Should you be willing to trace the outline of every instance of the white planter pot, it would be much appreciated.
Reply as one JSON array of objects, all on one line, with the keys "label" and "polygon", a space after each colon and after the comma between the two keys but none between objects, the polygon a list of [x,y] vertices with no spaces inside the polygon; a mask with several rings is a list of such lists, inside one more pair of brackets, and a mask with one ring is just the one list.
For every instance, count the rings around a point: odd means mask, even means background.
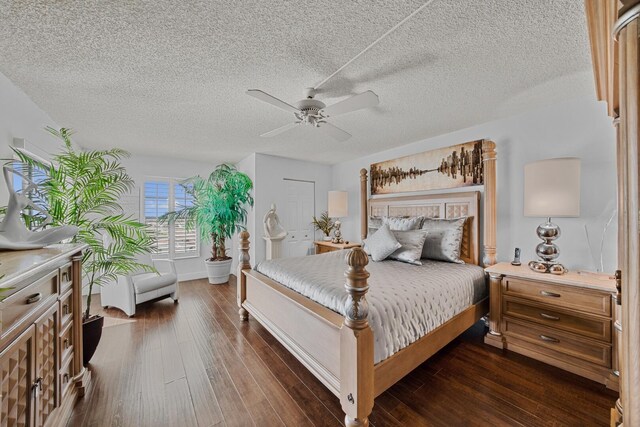
[{"label": "white planter pot", "polygon": [[232,259],[221,261],[205,261],[206,269],[207,269],[208,279],[210,284],[221,284],[226,283],[229,281]]}]

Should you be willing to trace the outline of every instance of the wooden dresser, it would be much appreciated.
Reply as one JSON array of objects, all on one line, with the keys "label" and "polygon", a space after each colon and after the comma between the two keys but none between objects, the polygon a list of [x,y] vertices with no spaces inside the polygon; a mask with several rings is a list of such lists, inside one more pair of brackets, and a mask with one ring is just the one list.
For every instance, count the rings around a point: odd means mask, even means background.
[{"label": "wooden dresser", "polygon": [[315,253],[318,254],[346,249],[350,249],[356,247],[360,247],[361,245],[357,243],[333,243],[330,241],[314,241],[315,249]]},{"label": "wooden dresser", "polygon": [[85,370],[82,365],[81,274],[81,264],[83,245],[62,244],[36,250],[0,252],[0,426],[54,426],[65,425],[77,398],[84,394],[84,380]]},{"label": "wooden dresser", "polygon": [[616,293],[615,280],[602,276],[580,274],[571,272],[560,276],[533,272],[526,266],[513,266],[508,263],[500,263],[486,269],[490,277],[490,330],[485,338],[485,343],[522,354],[599,382],[617,390],[618,382],[614,367],[615,352],[614,339],[615,304],[613,297]]}]

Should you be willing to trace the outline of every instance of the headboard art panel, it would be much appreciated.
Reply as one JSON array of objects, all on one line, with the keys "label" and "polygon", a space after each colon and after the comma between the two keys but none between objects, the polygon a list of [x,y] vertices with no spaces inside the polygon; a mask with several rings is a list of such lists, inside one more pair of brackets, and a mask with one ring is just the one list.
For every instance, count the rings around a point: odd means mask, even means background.
[{"label": "headboard art panel", "polygon": [[369,199],[368,204],[368,223],[371,231],[376,228],[382,216],[409,217],[422,216],[430,218],[452,218],[467,217],[464,230],[461,252],[461,258],[467,263],[479,265],[479,212],[480,192],[470,192],[402,197],[393,197]]}]

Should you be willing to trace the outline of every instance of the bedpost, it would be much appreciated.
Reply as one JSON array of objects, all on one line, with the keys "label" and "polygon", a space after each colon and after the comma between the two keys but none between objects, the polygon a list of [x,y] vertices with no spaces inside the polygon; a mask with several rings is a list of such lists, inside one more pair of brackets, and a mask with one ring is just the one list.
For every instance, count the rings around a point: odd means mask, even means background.
[{"label": "bedpost", "polygon": [[482,146],[482,156],[484,175],[484,191],[483,232],[484,236],[483,247],[483,264],[486,267],[496,264],[496,225],[497,219],[496,196],[496,159],[495,142],[484,140]]},{"label": "bedpost", "polygon": [[248,313],[245,308],[242,307],[242,304],[246,298],[246,278],[242,271],[251,269],[249,252],[250,244],[249,240],[250,234],[246,231],[242,231],[239,236],[239,255],[236,279],[237,281],[237,304],[238,302],[240,321],[248,321]]},{"label": "bedpost", "polygon": [[367,168],[360,169],[360,202],[361,208],[360,212],[361,216],[361,240],[367,239],[368,231],[368,210],[367,201],[368,197],[367,182]]},{"label": "bedpost", "polygon": [[342,408],[346,415],[345,420],[345,427],[365,427],[369,425],[368,417],[374,406],[374,346],[373,335],[368,322],[368,304],[365,296],[368,290],[367,280],[369,275],[365,268],[368,263],[368,255],[359,247],[350,250],[346,255],[346,260],[349,267],[345,273],[346,281],[345,288],[348,294],[345,310],[345,319],[341,330],[340,355],[340,399]]}]

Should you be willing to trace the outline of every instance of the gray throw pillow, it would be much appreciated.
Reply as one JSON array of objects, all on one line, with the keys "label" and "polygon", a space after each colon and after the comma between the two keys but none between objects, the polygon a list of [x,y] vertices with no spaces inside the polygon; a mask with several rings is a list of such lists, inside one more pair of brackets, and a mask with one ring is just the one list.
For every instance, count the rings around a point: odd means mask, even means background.
[{"label": "gray throw pillow", "polygon": [[427,238],[428,232],[421,230],[411,230],[409,231],[392,231],[397,240],[402,246],[391,254],[389,258],[416,265],[422,265],[421,258],[424,244]]},{"label": "gray throw pillow", "polygon": [[382,217],[383,224],[387,224],[392,231],[401,231],[416,230],[420,228],[425,217],[420,216],[418,217]]},{"label": "gray throw pillow", "polygon": [[374,262],[381,261],[385,259],[395,251],[401,247],[401,245],[391,231],[387,225],[382,225],[375,233],[366,239],[363,240],[364,245],[364,249],[371,257]]},{"label": "gray throw pillow", "polygon": [[458,263],[465,263],[460,259],[463,234],[466,217],[450,219],[425,218],[422,227],[428,234],[422,252],[422,258]]}]

